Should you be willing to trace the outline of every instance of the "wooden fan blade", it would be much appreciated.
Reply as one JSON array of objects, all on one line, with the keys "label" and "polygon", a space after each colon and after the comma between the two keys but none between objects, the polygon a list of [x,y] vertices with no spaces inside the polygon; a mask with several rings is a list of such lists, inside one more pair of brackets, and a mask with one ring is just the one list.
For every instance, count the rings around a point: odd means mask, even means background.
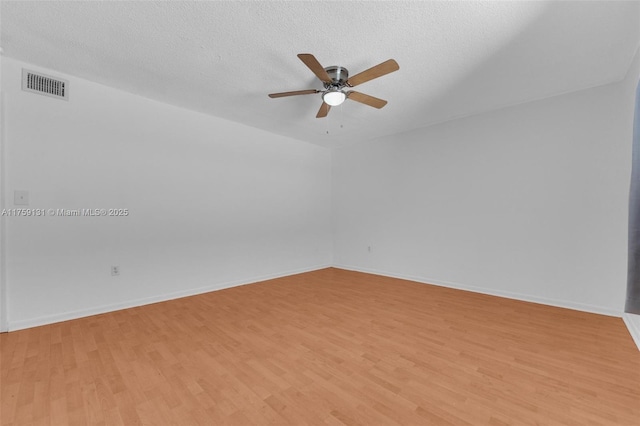
[{"label": "wooden fan blade", "polygon": [[297,55],[302,61],[321,81],[325,83],[329,83],[332,81],[331,78],[322,66],[312,54],[303,53]]},{"label": "wooden fan blade", "polygon": [[349,91],[347,94],[347,98],[379,109],[383,107],[387,104],[387,101],[368,95],[359,92],[353,91]]},{"label": "wooden fan blade", "polygon": [[382,76],[398,70],[399,66],[395,60],[390,59],[364,71],[348,79],[347,84],[352,87],[353,87],[368,81]]},{"label": "wooden fan blade", "polygon": [[299,95],[314,94],[319,92],[318,90],[312,89],[308,90],[293,91],[269,94],[268,96],[272,98],[276,98],[283,97]]},{"label": "wooden fan blade", "polygon": [[324,102],[323,102],[316,116],[316,118],[321,118],[326,117],[331,107],[331,106]]}]

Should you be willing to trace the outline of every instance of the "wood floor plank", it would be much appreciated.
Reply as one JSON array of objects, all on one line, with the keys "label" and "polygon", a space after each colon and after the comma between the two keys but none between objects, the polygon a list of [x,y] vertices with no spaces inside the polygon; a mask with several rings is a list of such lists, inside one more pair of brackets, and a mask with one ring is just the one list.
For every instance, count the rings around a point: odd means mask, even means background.
[{"label": "wood floor plank", "polygon": [[515,424],[604,425],[640,425],[640,354],[620,319],[377,276],[332,268],[126,310],[0,335],[0,425],[53,424],[83,425],[190,424],[265,425],[511,425]]}]

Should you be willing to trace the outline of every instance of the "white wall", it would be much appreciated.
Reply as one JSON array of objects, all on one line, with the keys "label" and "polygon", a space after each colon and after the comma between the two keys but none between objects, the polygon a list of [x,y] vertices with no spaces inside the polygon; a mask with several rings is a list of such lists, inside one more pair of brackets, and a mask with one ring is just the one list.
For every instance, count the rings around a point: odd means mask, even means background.
[{"label": "white wall", "polygon": [[[7,292],[9,329],[16,329],[228,286],[328,266],[332,261],[330,210],[331,152],[327,149],[150,100],[84,80],[2,58],[2,88],[6,101],[5,122],[7,207],[13,207],[13,190],[29,190],[31,208],[129,208],[129,217],[40,217],[7,219]],[[20,90],[21,66],[70,80],[70,100],[66,102]],[[121,276],[111,277],[111,264],[121,267]]]},{"label": "white wall", "polygon": [[630,175],[632,111],[629,105],[628,83],[622,82],[457,120],[368,143],[344,147],[334,152],[333,179],[335,249],[334,258],[337,266],[573,308],[621,316],[624,304],[626,283],[628,193]]}]

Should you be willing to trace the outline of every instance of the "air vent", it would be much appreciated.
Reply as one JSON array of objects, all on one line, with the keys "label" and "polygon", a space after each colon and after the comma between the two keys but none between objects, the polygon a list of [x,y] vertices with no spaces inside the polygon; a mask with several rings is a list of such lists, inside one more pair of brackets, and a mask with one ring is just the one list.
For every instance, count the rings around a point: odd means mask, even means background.
[{"label": "air vent", "polygon": [[23,69],[22,76],[22,90],[32,92],[60,99],[68,100],[68,81],[38,73],[29,70]]}]

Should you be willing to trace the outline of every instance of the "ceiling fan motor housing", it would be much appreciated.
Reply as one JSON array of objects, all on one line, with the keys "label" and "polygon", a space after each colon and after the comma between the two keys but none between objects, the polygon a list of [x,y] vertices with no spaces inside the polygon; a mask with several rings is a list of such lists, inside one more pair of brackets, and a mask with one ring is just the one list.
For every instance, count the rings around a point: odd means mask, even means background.
[{"label": "ceiling fan motor housing", "polygon": [[348,79],[349,74],[347,69],[343,67],[337,66],[331,66],[324,69],[332,80],[332,83],[325,83],[326,88],[332,87],[344,87]]}]

